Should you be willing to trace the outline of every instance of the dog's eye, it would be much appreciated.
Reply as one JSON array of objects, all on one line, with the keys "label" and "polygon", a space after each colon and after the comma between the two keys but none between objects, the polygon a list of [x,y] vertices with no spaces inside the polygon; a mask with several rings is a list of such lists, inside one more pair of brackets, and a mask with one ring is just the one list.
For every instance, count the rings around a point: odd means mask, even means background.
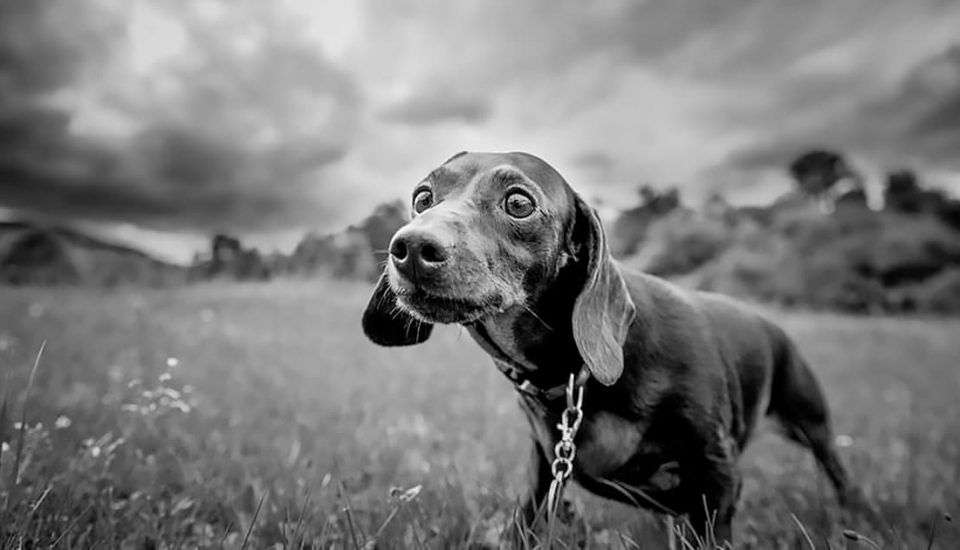
[{"label": "dog's eye", "polygon": [[508,215],[515,218],[525,218],[531,215],[535,210],[535,205],[531,197],[524,192],[514,191],[506,196],[504,203],[504,208]]},{"label": "dog's eye", "polygon": [[433,205],[433,194],[428,188],[420,191],[414,196],[413,205],[414,211],[419,214]]}]

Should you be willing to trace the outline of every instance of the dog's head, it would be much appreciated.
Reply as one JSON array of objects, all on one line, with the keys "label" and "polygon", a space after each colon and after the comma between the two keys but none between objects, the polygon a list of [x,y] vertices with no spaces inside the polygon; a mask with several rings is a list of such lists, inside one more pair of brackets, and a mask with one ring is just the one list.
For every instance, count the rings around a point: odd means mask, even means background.
[{"label": "dog's head", "polygon": [[408,345],[426,341],[434,323],[470,324],[536,302],[557,279],[563,269],[579,267],[582,281],[572,311],[573,334],[580,352],[598,380],[612,384],[622,369],[622,345],[635,309],[612,258],[597,214],[574,192],[560,174],[544,161],[526,153],[459,153],[415,186],[411,200],[412,219],[392,238],[387,265],[363,318],[364,332],[376,343],[387,346]]}]

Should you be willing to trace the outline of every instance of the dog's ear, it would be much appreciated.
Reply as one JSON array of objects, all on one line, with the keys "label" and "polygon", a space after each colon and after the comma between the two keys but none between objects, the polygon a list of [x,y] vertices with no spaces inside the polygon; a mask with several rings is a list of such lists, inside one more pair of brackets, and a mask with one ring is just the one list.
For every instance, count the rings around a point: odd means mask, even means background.
[{"label": "dog's ear", "polygon": [[571,238],[578,263],[586,264],[586,277],[584,285],[574,304],[572,324],[575,342],[586,365],[593,377],[606,386],[616,382],[622,373],[624,365],[623,348],[629,327],[634,318],[636,310],[622,277],[612,259],[601,222],[596,212],[579,197],[575,196],[575,220]]},{"label": "dog's ear", "polygon": [[370,340],[381,346],[406,346],[422,343],[428,339],[434,326],[430,323],[419,321],[402,310],[396,302],[397,296],[391,288],[387,279],[387,274],[383,273],[380,278],[376,288],[364,312],[362,319],[363,331]]}]

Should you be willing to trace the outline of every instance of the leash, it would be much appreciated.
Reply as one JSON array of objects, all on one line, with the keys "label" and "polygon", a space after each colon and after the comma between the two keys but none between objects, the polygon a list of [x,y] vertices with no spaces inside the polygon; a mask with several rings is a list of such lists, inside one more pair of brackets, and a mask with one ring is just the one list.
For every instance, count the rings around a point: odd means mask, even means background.
[{"label": "leash", "polygon": [[557,427],[561,434],[561,438],[554,447],[554,459],[551,465],[551,470],[553,477],[549,489],[547,501],[547,509],[549,516],[549,524],[553,524],[562,499],[565,484],[573,472],[573,462],[576,452],[574,438],[580,426],[583,416],[582,404],[583,400],[584,386],[582,382],[578,383],[579,377],[571,372],[565,391],[567,405],[561,415],[560,422]]},{"label": "leash", "polygon": [[552,479],[550,484],[547,501],[548,521],[551,533],[562,498],[566,481],[572,476],[576,447],[574,440],[583,418],[582,408],[584,387],[590,376],[589,370],[584,364],[578,373],[571,373],[567,383],[544,389],[532,383],[501,349],[493,342],[482,325],[478,324],[473,329],[481,336],[477,340],[480,345],[493,356],[495,365],[514,385],[517,391],[539,402],[542,408],[544,401],[552,401],[566,395],[566,407],[561,414],[557,428],[560,432],[561,437],[554,447],[554,458],[551,464]]}]

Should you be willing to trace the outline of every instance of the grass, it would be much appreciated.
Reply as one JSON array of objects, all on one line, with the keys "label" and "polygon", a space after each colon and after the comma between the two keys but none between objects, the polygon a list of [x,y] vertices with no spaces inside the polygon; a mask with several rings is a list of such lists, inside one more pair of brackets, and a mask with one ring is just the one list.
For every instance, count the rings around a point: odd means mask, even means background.
[{"label": "grass", "polygon": [[[197,548],[456,548],[495,542],[522,488],[528,435],[510,386],[463,331],[444,326],[422,347],[388,350],[368,343],[359,330],[359,316],[371,289],[368,285],[322,282],[198,286],[174,291],[1,289],[0,300],[0,548]],[[943,516],[960,510],[960,321],[847,317],[837,315],[773,311],[814,365],[831,401],[844,459],[885,518],[882,526],[842,514],[810,456],[772,434],[761,434],[742,459],[745,482],[734,534],[742,548],[903,548],[960,548],[960,527]],[[573,547],[666,548],[665,526],[658,517],[603,501],[575,489],[569,492],[578,515],[559,537]],[[35,373],[33,368],[43,341],[47,341]]]}]

